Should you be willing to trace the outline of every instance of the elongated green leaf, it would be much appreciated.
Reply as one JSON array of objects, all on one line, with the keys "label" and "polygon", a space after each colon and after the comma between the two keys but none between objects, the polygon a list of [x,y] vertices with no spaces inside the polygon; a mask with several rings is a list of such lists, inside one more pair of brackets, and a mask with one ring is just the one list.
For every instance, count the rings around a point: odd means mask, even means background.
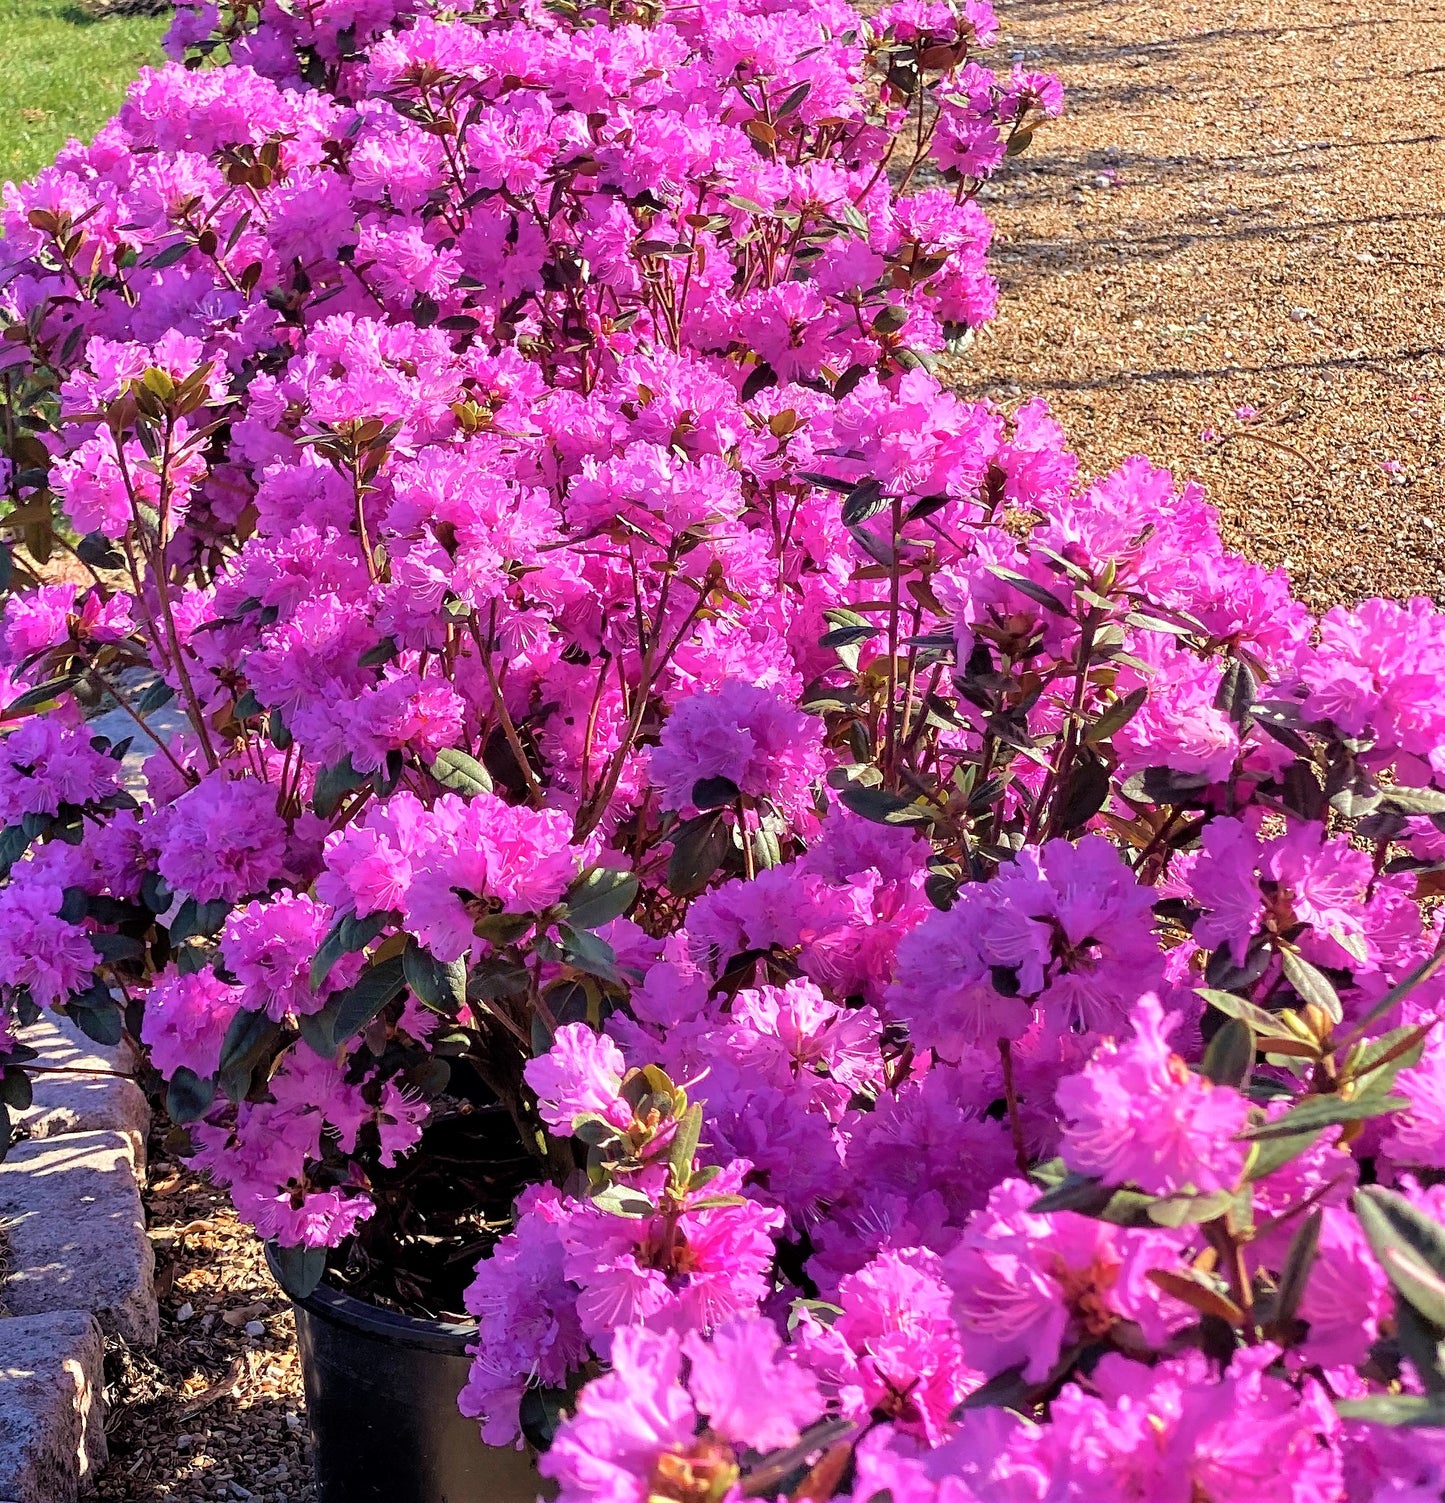
[{"label": "elongated green leaf", "polygon": [[1371,1247],[1398,1293],[1424,1318],[1438,1328],[1445,1328],[1445,1228],[1397,1193],[1376,1185],[1360,1189],[1354,1197],[1354,1208]]},{"label": "elongated green leaf", "polygon": [[343,914],[333,924],[312,961],[310,969],[310,985],[318,990],[338,960],[344,955],[362,950],[376,938],[393,916],[388,912],[379,912],[360,919],[353,913]]},{"label": "elongated green leaf", "polygon": [[592,867],[580,875],[571,885],[564,900],[568,908],[567,921],[574,928],[588,930],[596,929],[620,917],[630,909],[637,896],[639,885],[635,873],[608,867]]},{"label": "elongated green leaf", "polygon": [[1263,1038],[1276,1038],[1297,1041],[1301,1036],[1289,1028],[1280,1015],[1273,1013],[1229,992],[1208,988],[1200,988],[1197,993],[1212,1006],[1229,1017],[1238,1019],[1247,1024],[1255,1034]]},{"label": "elongated green leaf", "polygon": [[928,805],[912,801],[885,789],[854,784],[843,790],[839,800],[852,812],[873,822],[890,825],[920,825],[933,823],[937,812]]},{"label": "elongated green leaf", "polygon": [[1256,1141],[1289,1138],[1349,1122],[1369,1120],[1409,1105],[1404,1098],[1393,1094],[1367,1092],[1351,1099],[1333,1095],[1309,1096],[1277,1119],[1242,1135],[1246,1140]]},{"label": "elongated green leaf", "polygon": [[405,983],[402,957],[395,956],[365,971],[352,988],[343,994],[338,1007],[334,1028],[335,1041],[338,1046],[365,1028],[401,991]]},{"label": "elongated green leaf", "polygon": [[232,1101],[240,1102],[249,1092],[255,1069],[280,1034],[280,1027],[268,1018],[264,1012],[242,1010],[233,1018],[223,1041],[219,1061],[217,1081],[222,1092]]},{"label": "elongated green leaf", "polygon": [[469,797],[493,791],[493,783],[490,775],[480,761],[466,753],[455,749],[446,749],[438,754],[431,767],[432,776],[445,787]]},{"label": "elongated green leaf", "polygon": [[1335,1023],[1342,1021],[1343,1014],[1338,995],[1328,977],[1296,951],[1281,949],[1281,958],[1284,975],[1304,1002],[1316,1005]]},{"label": "elongated green leaf", "polygon": [[1254,1035],[1248,1024],[1235,1016],[1226,1020],[1207,1046],[1201,1065],[1202,1073],[1217,1085],[1224,1085],[1242,1091],[1248,1083],[1254,1061],[1256,1049]]},{"label": "elongated green leaf", "polygon": [[1281,1272],[1274,1321],[1283,1328],[1293,1321],[1302,1301],[1317,1254],[1323,1215],[1322,1208],[1316,1207],[1306,1217],[1292,1238]]},{"label": "elongated green leaf", "polygon": [[349,755],[339,763],[325,768],[317,775],[312,798],[312,808],[320,818],[329,819],[337,810],[346,794],[364,784],[369,776],[356,771]]},{"label": "elongated green leaf", "polygon": [[1437,1395],[1380,1395],[1357,1400],[1337,1401],[1335,1408],[1342,1418],[1362,1420],[1394,1427],[1445,1427],[1445,1397]]},{"label": "elongated green leaf", "polygon": [[434,1010],[454,1015],[467,998],[467,974],[464,959],[444,963],[414,941],[409,941],[402,955],[404,977],[407,984],[420,1001]]},{"label": "elongated green leaf", "polygon": [[278,1281],[284,1292],[294,1300],[303,1300],[310,1296],[320,1283],[325,1271],[327,1248],[283,1247],[272,1241],[267,1246]]},{"label": "elongated green leaf", "polygon": [[168,1085],[166,1097],[167,1112],[174,1122],[183,1124],[200,1119],[210,1108],[216,1096],[216,1081],[209,1077],[201,1077],[187,1067],[181,1066],[175,1072]]}]

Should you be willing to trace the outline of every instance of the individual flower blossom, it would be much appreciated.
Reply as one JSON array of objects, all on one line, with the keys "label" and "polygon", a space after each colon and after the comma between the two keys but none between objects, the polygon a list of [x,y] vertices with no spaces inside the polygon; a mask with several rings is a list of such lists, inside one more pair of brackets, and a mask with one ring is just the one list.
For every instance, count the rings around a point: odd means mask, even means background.
[{"label": "individual flower blossom", "polygon": [[1166,1017],[1156,996],[1141,997],[1132,1014],[1133,1036],[1123,1042],[1105,1039],[1082,1071],[1061,1081],[1056,1095],[1066,1121],[1061,1150],[1068,1167],[1116,1186],[1131,1182],[1150,1194],[1168,1195],[1183,1191],[1206,1192],[1233,1188],[1243,1170],[1248,1145],[1235,1141],[1246,1125],[1247,1102],[1238,1093],[1194,1072],[1170,1046],[1167,1036],[1178,1027],[1178,1016]]},{"label": "individual flower blossom", "polygon": [[466,1294],[466,1308],[478,1320],[478,1337],[468,1381],[459,1399],[463,1413],[481,1419],[484,1439],[495,1446],[520,1442],[519,1413],[523,1392],[531,1383],[554,1387],[565,1385],[573,1371],[586,1361],[589,1349],[576,1308],[576,1292],[564,1273],[565,1252],[559,1227],[567,1211],[551,1187],[532,1187],[519,1198],[514,1227],[479,1264]]},{"label": "individual flower blossom", "polygon": [[1135,998],[1162,979],[1158,946],[1152,934],[1152,900],[1149,889],[1136,883],[1110,843],[1098,836],[1077,843],[1051,841],[1038,852],[1026,849],[990,883],[965,885],[949,912],[933,914],[901,940],[888,1005],[893,1015],[910,1024],[917,1039],[955,1061],[965,1048],[1021,1038],[1037,1016],[1057,1030],[1118,1028]]},{"label": "individual flower blossom", "polygon": [[83,928],[60,917],[65,895],[60,887],[43,883],[14,880],[0,891],[0,982],[9,987],[26,989],[38,1005],[51,1006],[66,1001],[71,993],[87,989],[99,958]]},{"label": "individual flower blossom", "polygon": [[782,1214],[741,1196],[735,1203],[708,1204],[715,1199],[736,1196],[748,1167],[745,1161],[733,1161],[697,1198],[702,1204],[640,1216],[617,1215],[589,1202],[582,1203],[561,1225],[566,1277],[580,1289],[576,1307],[588,1337],[604,1338],[627,1324],[645,1323],[655,1329],[711,1331],[731,1316],[754,1309],[767,1293],[767,1275],[774,1253],[773,1236],[782,1223]]},{"label": "individual flower blossom", "polygon": [[944,1275],[955,1296],[952,1308],[967,1359],[986,1377],[1021,1363],[1026,1379],[1040,1382],[1051,1370],[1066,1340],[1106,1338],[1122,1320],[1136,1322],[1151,1342],[1163,1342],[1171,1326],[1183,1323],[1184,1307],[1170,1305],[1146,1275],[1151,1267],[1168,1266],[1175,1258],[1175,1244],[1168,1234],[1156,1231],[1130,1231],[1071,1212],[1041,1214],[1029,1210],[1037,1195],[1025,1182],[1014,1178],[998,1185],[984,1209],[974,1214],[960,1242],[944,1257]]},{"label": "individual flower blossom", "polygon": [[622,1054],[613,1041],[583,1023],[562,1025],[557,1031],[547,1052],[530,1059],[524,1069],[525,1078],[537,1095],[540,1114],[550,1128],[563,1136],[571,1136],[575,1119],[585,1114],[597,1114],[617,1128],[627,1128],[633,1120],[633,1109],[618,1095],[627,1067]]},{"label": "individual flower blossom", "polygon": [[[693,808],[698,783],[721,781],[751,799],[767,801],[795,817],[810,806],[812,786],[824,771],[815,722],[768,691],[728,679],[713,693],[692,694],[675,705],[664,727],[660,744],[650,760],[650,776],[660,789],[666,807],[679,810]],[[724,793],[720,803],[737,796]]]},{"label": "individual flower blossom", "polygon": [[585,1388],[574,1414],[561,1425],[551,1447],[539,1463],[540,1472],[557,1483],[559,1499],[571,1503],[594,1498],[606,1503],[645,1503],[658,1490],[654,1478],[675,1472],[684,1480],[703,1479],[708,1493],[726,1494],[738,1471],[730,1448],[712,1439],[697,1440],[697,1410],[681,1381],[682,1361],[681,1341],[677,1333],[631,1328],[619,1331],[613,1345],[611,1371]]},{"label": "individual flower blossom", "polygon": [[263,888],[284,867],[286,826],[276,810],[276,789],[253,778],[231,778],[214,773],[183,795],[147,824],[147,835],[158,848],[157,868],[171,888],[205,903],[220,900],[233,903]]},{"label": "individual flower blossom", "polygon": [[189,973],[172,972],[159,979],[148,992],[141,1030],[141,1041],[149,1048],[152,1062],[165,1077],[172,1077],[179,1068],[186,1068],[202,1079],[210,1078],[218,1068],[223,1040],[241,1003],[237,988],[221,980],[208,968]]},{"label": "individual flower blossom", "polygon": [[325,1004],[326,992],[311,987],[310,966],[331,923],[330,911],[301,893],[286,893],[266,902],[252,902],[236,909],[228,916],[221,937],[221,956],[241,987],[240,1004],[251,1010],[264,1012],[278,1023],[290,1015],[303,1016],[317,1011]]},{"label": "individual flower blossom", "polygon": [[799,1319],[799,1347],[803,1360],[816,1371],[824,1387],[850,1418],[882,1413],[936,1445],[948,1434],[957,1404],[983,1380],[967,1361],[950,1308],[950,1291],[942,1279],[938,1257],[922,1251],[885,1252],[856,1273],[841,1279],[836,1295],[841,1311],[829,1326],[805,1309]]}]

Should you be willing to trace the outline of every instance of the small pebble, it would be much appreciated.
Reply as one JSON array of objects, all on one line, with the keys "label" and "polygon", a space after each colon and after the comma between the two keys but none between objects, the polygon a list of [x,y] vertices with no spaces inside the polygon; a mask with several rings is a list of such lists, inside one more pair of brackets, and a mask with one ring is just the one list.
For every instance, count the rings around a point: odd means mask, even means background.
[{"label": "small pebble", "polygon": [[247,1335],[256,1338],[263,1337],[266,1333],[266,1328],[263,1322],[259,1320],[253,1320],[246,1323],[243,1329]]},{"label": "small pebble", "polygon": [[179,1323],[183,1323],[191,1320],[195,1313],[193,1305],[188,1301],[182,1304],[175,1312],[175,1320]]},{"label": "small pebble", "polygon": [[1299,322],[1304,322],[1312,317],[1312,310],[1304,307],[1296,307],[1291,309],[1289,316],[1292,321]]}]

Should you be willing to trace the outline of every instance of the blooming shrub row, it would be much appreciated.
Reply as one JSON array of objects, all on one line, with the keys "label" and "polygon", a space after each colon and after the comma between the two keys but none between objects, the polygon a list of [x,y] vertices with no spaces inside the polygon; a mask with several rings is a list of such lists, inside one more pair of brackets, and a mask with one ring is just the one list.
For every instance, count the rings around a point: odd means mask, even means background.
[{"label": "blooming shrub row", "polygon": [[[41,583],[18,558],[2,625],[8,732],[0,746],[0,980],[11,1019],[59,1005],[98,1038],[139,1035],[195,1150],[303,1290],[331,1267],[422,1309],[445,1301],[418,1249],[467,1219],[420,1187],[428,1161],[474,1205],[528,1181],[465,1296],[481,1330],[464,1405],[494,1444],[537,1440],[565,1501],[736,1498],[1366,1500],[1437,1498],[1445,1480],[1441,1423],[1445,1324],[1445,1062],[1435,877],[1445,853],[1445,619],[1426,601],[1307,613],[1285,580],[1225,552],[1203,497],[1138,459],[1089,484],[1040,402],[1006,415],[943,390],[931,357],[993,311],[977,185],[1061,103],[1054,80],[982,67],[991,12],[904,0],[866,21],[835,0],[441,11],[329,2],[180,13],[172,46],[222,66],[146,73],[116,122],[6,199],[0,280],[9,526],[35,561],[69,549],[86,584]],[[141,725],[173,699],[190,729],[160,740],[135,791],[83,711],[108,693]],[[2,1099],[24,1102],[28,1051],[6,1029]],[[464,1135],[502,1117],[521,1170]]]}]

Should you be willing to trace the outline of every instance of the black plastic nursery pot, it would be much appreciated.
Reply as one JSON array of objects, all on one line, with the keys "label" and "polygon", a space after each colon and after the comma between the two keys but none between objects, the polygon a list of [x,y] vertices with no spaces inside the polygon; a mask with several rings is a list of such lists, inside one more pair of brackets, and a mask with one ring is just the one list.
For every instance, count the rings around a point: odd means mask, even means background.
[{"label": "black plastic nursery pot", "polygon": [[[293,1302],[314,1453],[318,1503],[533,1503],[541,1485],[530,1454],[483,1444],[476,1421],[460,1415],[456,1399],[469,1373],[466,1346],[476,1335],[469,1325],[413,1317],[374,1306],[323,1282],[309,1296]],[[278,1272],[267,1250],[272,1276]]]}]

